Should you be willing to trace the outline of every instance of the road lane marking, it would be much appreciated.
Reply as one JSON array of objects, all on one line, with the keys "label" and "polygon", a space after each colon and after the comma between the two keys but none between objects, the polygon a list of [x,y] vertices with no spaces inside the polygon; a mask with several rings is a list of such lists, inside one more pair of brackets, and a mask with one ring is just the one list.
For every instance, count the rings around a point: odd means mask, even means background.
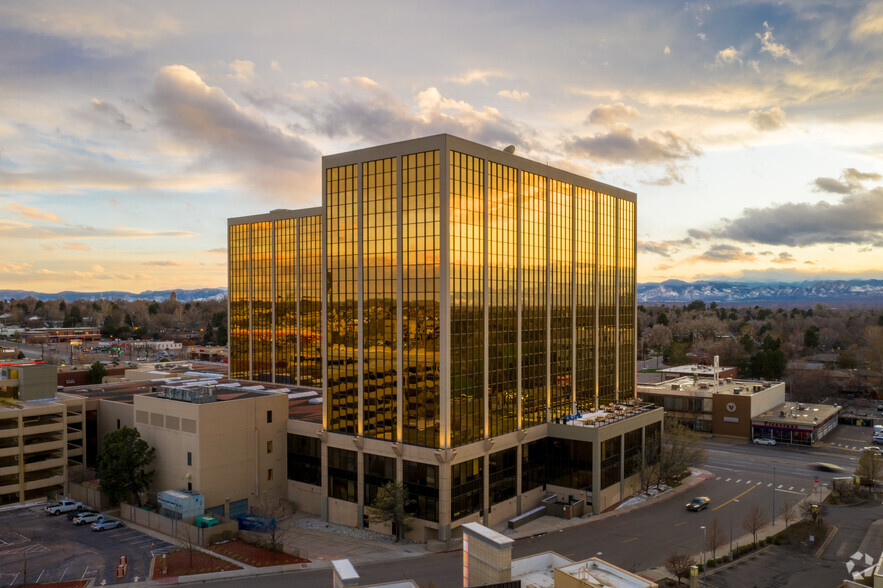
[{"label": "road lane marking", "polygon": [[727,478],[726,481],[727,482],[731,481],[733,479],[731,478]]},{"label": "road lane marking", "polygon": [[741,483],[741,479],[740,479],[736,480],[737,485],[739,483]]},{"label": "road lane marking", "polygon": [[780,492],[793,494],[802,495],[804,494],[802,490],[800,492],[787,490],[781,489],[776,489],[777,492]]},{"label": "road lane marking", "polygon": [[639,538],[637,537],[633,537],[633,538],[626,540],[623,541],[623,543],[626,543],[637,540]]},{"label": "road lane marking", "polygon": [[789,491],[793,490],[794,487],[792,486],[788,488]]},{"label": "road lane marking", "polygon": [[781,489],[783,486],[783,484],[779,484],[777,487],[777,488]]},{"label": "road lane marking", "polygon": [[758,486],[763,484],[763,482],[757,482],[756,485],[758,485]]},{"label": "road lane marking", "polygon": [[772,483],[768,483],[767,486],[767,487],[771,487],[772,485]]},{"label": "road lane marking", "polygon": [[712,509],[714,511],[718,510],[718,509],[722,508],[733,501],[741,497],[754,489],[758,486],[751,486],[750,488],[731,499]]},{"label": "road lane marking", "polygon": [[677,527],[685,524],[686,522],[687,521],[683,521],[678,523],[677,523],[673,526]]},{"label": "road lane marking", "polygon": [[745,483],[747,484],[751,484],[751,480],[749,480]]}]

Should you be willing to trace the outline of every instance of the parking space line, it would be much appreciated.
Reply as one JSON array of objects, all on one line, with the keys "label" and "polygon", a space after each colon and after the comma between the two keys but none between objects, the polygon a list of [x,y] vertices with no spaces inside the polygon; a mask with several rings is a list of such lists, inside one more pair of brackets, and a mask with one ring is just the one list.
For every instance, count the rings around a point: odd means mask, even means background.
[{"label": "parking space line", "polygon": [[751,482],[751,480],[749,480],[745,483],[748,484],[752,483]]},{"label": "parking space line", "polygon": [[726,481],[727,482],[731,481],[733,479],[731,478],[727,478]]},{"label": "parking space line", "polygon": [[637,540],[638,538],[639,537],[634,537],[623,541],[623,543],[626,543]]},{"label": "parking space line", "polygon": [[85,570],[81,578],[81,579],[85,579],[86,576],[89,570],[89,566],[87,565]]},{"label": "parking space line", "polygon": [[737,479],[739,480],[736,480],[736,483],[741,483],[741,479]]}]

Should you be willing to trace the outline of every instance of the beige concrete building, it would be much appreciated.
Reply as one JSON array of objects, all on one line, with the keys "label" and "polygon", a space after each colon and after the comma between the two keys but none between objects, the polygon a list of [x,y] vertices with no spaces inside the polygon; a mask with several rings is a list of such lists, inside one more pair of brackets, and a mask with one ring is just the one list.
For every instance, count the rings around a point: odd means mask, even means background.
[{"label": "beige concrete building", "polygon": [[705,432],[734,437],[751,438],[751,418],[785,402],[785,384],[781,382],[738,380],[727,378],[718,379],[717,385],[713,379],[686,376],[655,384],[640,384],[637,388],[638,397],[645,401],[653,403],[665,409],[666,417],[699,432]]},{"label": "beige concrete building", "polygon": [[249,508],[284,497],[286,493],[286,424],[288,413],[288,396],[268,390],[252,390],[245,387],[221,385],[204,385],[192,386],[162,387],[158,392],[135,396],[134,401],[135,426],[144,440],[157,449],[156,471],[151,490],[186,488],[204,494],[207,512],[234,517],[248,512]]},{"label": "beige concrete building", "polygon": [[57,387],[57,367],[40,361],[15,360],[0,363],[0,397],[11,398],[21,400],[30,400],[54,397]]},{"label": "beige concrete building", "polygon": [[84,445],[84,421],[85,403],[83,399],[59,401],[52,399],[21,401],[6,400],[0,403],[0,507],[26,503],[66,493],[69,476],[81,475],[85,456]]}]

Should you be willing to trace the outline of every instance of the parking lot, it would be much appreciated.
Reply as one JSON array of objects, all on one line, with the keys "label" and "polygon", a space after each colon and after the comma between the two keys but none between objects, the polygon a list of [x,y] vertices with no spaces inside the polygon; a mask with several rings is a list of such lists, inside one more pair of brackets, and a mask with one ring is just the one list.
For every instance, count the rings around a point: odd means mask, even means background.
[{"label": "parking lot", "polygon": [[[95,532],[87,525],[77,527],[65,515],[53,516],[45,514],[42,505],[0,511],[0,587],[94,578],[96,584],[111,584],[146,580],[152,556],[173,550],[178,547],[127,527]],[[128,568],[125,578],[116,578],[121,555],[127,558]]]},{"label": "parking lot", "polygon": [[872,438],[874,429],[870,427],[840,424],[822,440],[822,447],[837,449],[858,454],[862,451],[864,447],[873,446]]}]

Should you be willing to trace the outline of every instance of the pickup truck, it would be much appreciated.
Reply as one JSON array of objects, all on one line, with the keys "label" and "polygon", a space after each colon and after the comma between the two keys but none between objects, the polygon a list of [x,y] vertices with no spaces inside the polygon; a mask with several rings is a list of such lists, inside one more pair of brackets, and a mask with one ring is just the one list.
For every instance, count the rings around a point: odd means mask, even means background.
[{"label": "pickup truck", "polygon": [[56,504],[45,508],[45,513],[52,515],[57,516],[63,513],[74,511],[83,506],[82,503],[69,499],[63,499]]}]

